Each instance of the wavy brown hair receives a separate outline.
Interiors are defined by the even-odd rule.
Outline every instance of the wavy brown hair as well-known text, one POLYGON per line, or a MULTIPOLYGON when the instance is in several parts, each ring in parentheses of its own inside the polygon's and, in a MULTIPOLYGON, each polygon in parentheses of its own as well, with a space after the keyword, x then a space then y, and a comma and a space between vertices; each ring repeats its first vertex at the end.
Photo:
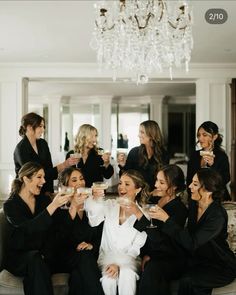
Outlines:
MULTIPOLYGON (((141 123, 140 126, 143 126, 145 130, 146 135, 150 138, 151 143, 151 147, 153 150, 153 157, 156 164, 157 169, 155 170, 159 171, 162 166, 162 160, 161 162, 162 157, 162 153, 164 149, 164 142, 162 134, 159 126, 157 122, 152 120, 148 120, 141 123)), ((148 164, 148 157, 145 145, 141 144, 139 151, 139 165, 142 166, 146 167, 148 164)))

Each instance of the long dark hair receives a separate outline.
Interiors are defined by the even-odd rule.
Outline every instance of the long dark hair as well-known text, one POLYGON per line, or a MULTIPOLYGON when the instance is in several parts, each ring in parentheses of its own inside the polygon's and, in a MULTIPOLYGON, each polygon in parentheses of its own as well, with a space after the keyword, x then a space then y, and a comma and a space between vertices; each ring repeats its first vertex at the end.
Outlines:
MULTIPOLYGON (((153 150, 153 157, 156 164, 156 171, 160 171, 159 170, 162 166, 162 161, 161 161, 164 148, 164 142, 162 134, 159 126, 157 122, 152 120, 148 120, 141 123, 140 126, 144 126, 145 132, 150 139, 151 141, 151 146, 153 150)), ((148 157, 145 145, 141 144, 139 151, 139 165, 142 166, 146 167, 148 164, 148 157)))
POLYGON ((140 206, 141 205, 147 203, 147 201, 149 197, 149 187, 145 180, 144 179, 141 173, 136 170, 130 169, 125 171, 124 171, 121 176, 121 177, 125 175, 129 177, 133 180, 136 189, 141 188, 141 191, 137 194, 136 199, 136 200, 140 206))
POLYGON ((19 171, 18 176, 17 178, 13 180, 11 187, 11 195, 14 194, 19 194, 20 191, 24 184, 23 176, 24 178, 25 176, 30 179, 31 179, 33 175, 37 173, 39 170, 43 169, 43 166, 40 164, 36 162, 28 162, 24 164, 19 171))
POLYGON ((168 187, 168 189, 171 189, 172 187, 176 187, 175 192, 177 194, 184 191, 186 187, 185 182, 185 177, 183 172, 181 168, 178 166, 174 164, 164 166, 159 172, 162 171, 166 180, 168 187))
POLYGON ((44 129, 45 127, 45 119, 39 115, 33 112, 32 112, 24 115, 21 120, 21 125, 19 129, 19 135, 23 137, 26 134, 27 126, 31 126, 33 129, 34 130, 41 125, 42 121, 44 122, 44 129))
MULTIPOLYGON (((221 146, 223 140, 223 136, 219 133, 219 129, 217 125, 214 122, 210 121, 205 121, 198 127, 197 134, 198 136, 199 130, 200 128, 204 129, 206 132, 212 135, 212 138, 214 135, 218 135, 215 141, 214 142, 214 149, 222 149, 221 146)), ((198 140, 197 143, 199 142, 198 140)))
MULTIPOLYGON (((204 188, 206 191, 211 192, 212 192, 212 198, 215 200, 222 200, 223 198, 224 192, 224 188, 222 178, 220 174, 216 171, 210 168, 202 168, 196 172, 201 188, 204 188)), ((199 193, 201 196, 200 192, 199 193)))

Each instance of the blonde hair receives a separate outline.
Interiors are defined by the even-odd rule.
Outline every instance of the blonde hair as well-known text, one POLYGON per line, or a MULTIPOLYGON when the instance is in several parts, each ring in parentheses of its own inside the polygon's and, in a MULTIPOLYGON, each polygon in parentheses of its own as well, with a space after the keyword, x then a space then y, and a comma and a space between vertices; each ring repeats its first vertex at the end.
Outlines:
MULTIPOLYGON (((74 151, 79 153, 83 153, 85 149, 85 145, 86 147, 88 137, 90 136, 93 131, 95 131, 98 136, 98 132, 97 129, 93 126, 89 124, 84 124, 82 125, 81 125, 77 133, 75 138, 75 142, 74 151)), ((97 146, 94 146, 95 150, 97 150, 97 146)))

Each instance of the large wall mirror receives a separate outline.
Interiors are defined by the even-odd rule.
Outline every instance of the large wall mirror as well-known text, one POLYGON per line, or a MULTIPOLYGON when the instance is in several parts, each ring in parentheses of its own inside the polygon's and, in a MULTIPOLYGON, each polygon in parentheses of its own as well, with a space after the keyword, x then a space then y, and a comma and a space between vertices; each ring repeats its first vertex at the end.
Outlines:
POLYGON ((139 86, 133 84, 127 85, 125 83, 118 85, 109 83, 76 81, 38 80, 29 79, 28 91, 28 110, 37 112, 45 117, 47 125, 44 137, 48 140, 54 161, 63 160, 67 151, 64 150, 66 134, 69 141, 69 149, 73 149, 74 139, 80 125, 87 123, 94 125, 98 129, 99 135, 99 144, 107 149, 111 150, 114 160, 116 156, 117 149, 124 148, 127 152, 133 147, 139 145, 138 132, 139 124, 143 121, 150 119, 156 120, 160 125, 164 135, 167 147, 172 158, 179 157, 187 158, 195 146, 195 83, 150 83, 149 85, 139 86))

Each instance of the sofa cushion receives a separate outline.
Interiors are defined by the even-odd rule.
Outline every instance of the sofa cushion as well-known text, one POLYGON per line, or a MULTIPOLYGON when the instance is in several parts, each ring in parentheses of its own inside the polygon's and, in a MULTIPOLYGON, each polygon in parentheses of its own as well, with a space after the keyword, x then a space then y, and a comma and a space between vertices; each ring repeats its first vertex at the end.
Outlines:
MULTIPOLYGON (((212 292, 212 295, 236 295, 236 278, 232 283, 227 285, 223 287, 218 288, 214 288, 212 292)), ((170 295, 175 295, 177 294, 178 286, 178 281, 172 281, 171 286, 172 294, 170 295)))
MULTIPOLYGON (((23 289, 22 278, 14 276, 9 272, 6 270, 2 270, 0 273, 0 286, 11 288, 23 289)), ((58 286, 63 286, 67 285, 69 275, 66 273, 60 273, 56 274, 53 274, 52 277, 53 286, 57 287, 58 286)))

